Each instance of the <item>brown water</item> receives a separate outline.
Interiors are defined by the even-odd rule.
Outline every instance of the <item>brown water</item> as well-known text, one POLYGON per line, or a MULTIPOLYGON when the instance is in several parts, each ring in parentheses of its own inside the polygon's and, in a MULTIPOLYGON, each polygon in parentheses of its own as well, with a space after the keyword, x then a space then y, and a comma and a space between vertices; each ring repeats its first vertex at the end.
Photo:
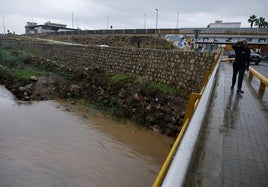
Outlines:
POLYGON ((10 187, 49 186, 53 187, 58 186, 86 187, 97 186, 113 186, 117 187, 124 186, 151 186, 168 153, 173 140, 169 138, 136 126, 130 123, 126 123, 115 121, 89 108, 84 106, 83 101, 70 102, 62 101, 50 101, 34 102, 29 104, 16 102, 11 93, 7 91, 4 87, 0 86, 0 187, 10 187))

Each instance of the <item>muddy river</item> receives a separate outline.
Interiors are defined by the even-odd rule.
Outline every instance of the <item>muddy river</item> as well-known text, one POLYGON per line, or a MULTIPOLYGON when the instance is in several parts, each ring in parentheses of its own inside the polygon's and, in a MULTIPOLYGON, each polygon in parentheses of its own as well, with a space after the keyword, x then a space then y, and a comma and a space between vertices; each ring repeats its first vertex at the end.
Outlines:
POLYGON ((103 187, 107 186, 112 187, 151 186, 167 155, 173 140, 173 139, 142 128, 127 122, 114 120, 110 117, 104 115, 95 110, 85 106, 84 101, 46 101, 27 103, 18 102, 9 91, 0 85, 0 187, 27 187, 31 186, 46 187, 69 187, 103 187))

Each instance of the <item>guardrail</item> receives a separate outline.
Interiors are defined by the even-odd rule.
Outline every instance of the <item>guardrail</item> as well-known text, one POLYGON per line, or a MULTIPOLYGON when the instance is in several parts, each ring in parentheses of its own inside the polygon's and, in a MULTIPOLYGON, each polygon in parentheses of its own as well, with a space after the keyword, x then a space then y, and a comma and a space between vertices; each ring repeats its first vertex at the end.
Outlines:
POLYGON ((265 89, 268 85, 268 78, 267 78, 263 75, 251 67, 249 67, 249 75, 248 79, 250 83, 251 82, 253 77, 253 76, 257 77, 260 81, 259 91, 258 92, 259 94, 263 94, 265 90, 265 89))
MULTIPOLYGON (((166 186, 170 187, 171 186, 179 186, 183 185, 185 177, 188 171, 188 167, 189 167, 194 147, 198 136, 195 136, 195 140, 191 138, 187 140, 185 138, 186 130, 188 126, 193 126, 193 128, 200 126, 202 122, 205 115, 205 108, 199 110, 203 113, 201 114, 195 113, 195 112, 200 105, 201 108, 207 106, 208 100, 211 93, 212 88, 214 80, 210 77, 215 77, 219 64, 219 59, 221 55, 221 50, 216 56, 215 60, 211 67, 211 70, 206 73, 203 83, 203 87, 199 93, 191 93, 188 102, 186 109, 185 116, 183 122, 182 128, 171 149, 152 187, 166 186), (194 113, 199 116, 194 120, 192 117, 194 113), (187 144, 189 143, 192 145, 184 147, 183 142, 187 144), (196 123, 200 123, 200 125, 196 126, 195 122, 196 123), (179 151, 178 148, 180 145, 181 149, 179 151), (206 95, 206 98, 201 95, 206 95), (177 156, 178 153, 181 156, 177 156), (185 149, 192 148, 189 150, 185 149), (181 159, 183 157, 186 159, 181 159), (188 124, 192 123, 192 125, 188 124), (181 152, 183 149, 183 153, 181 152), (175 162, 175 164, 171 164, 175 162), (178 162, 175 161, 178 160, 178 162)), ((194 135, 195 133, 199 134, 200 127, 199 129, 194 130, 194 135)), ((189 128, 187 132, 193 133, 189 128)))
POLYGON ((235 60, 235 58, 224 58, 226 59, 221 59, 221 62, 232 62, 232 64, 235 60))

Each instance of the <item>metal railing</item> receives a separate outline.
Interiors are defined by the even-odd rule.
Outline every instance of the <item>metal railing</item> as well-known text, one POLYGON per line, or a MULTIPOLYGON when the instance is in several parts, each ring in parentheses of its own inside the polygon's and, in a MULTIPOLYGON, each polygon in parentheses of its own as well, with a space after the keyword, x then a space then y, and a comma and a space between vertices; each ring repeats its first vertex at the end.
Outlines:
MULTIPOLYGON (((175 28, 160 28, 154 29, 156 28, 138 29, 104 29, 88 30, 70 29, 69 27, 67 31, 57 31, 45 33, 36 33, 39 34, 60 35, 84 34, 96 34, 100 35, 105 34, 183 34, 193 34, 195 29, 201 30, 201 34, 217 34, 238 35, 267 35, 268 31, 268 28, 209 28, 205 27, 207 28, 179 28, 181 29, 175 28)), ((29 34, 32 35, 37 35, 35 34, 29 34)))
MULTIPOLYGON (((203 83, 203 87, 200 92, 201 93, 191 93, 188 102, 186 109, 185 116, 183 122, 182 128, 171 149, 155 181, 153 185, 153 187, 158 187, 162 184, 165 177, 173 160, 173 158, 178 149, 189 124, 193 115, 204 92, 206 88, 212 74, 216 72, 217 69, 219 64, 218 62, 221 55, 221 51, 219 51, 215 58, 214 62, 211 67, 211 70, 206 73, 203 83)), ((184 174, 187 173, 188 168, 189 167, 185 168, 184 174)), ((184 176, 181 177, 184 178, 184 176)))
POLYGON ((260 84, 258 92, 259 94, 263 94, 265 90, 265 89, 268 85, 268 78, 267 78, 263 75, 254 69, 255 68, 249 67, 249 75, 248 79, 250 83, 251 82, 253 77, 254 76, 260 80, 260 84))

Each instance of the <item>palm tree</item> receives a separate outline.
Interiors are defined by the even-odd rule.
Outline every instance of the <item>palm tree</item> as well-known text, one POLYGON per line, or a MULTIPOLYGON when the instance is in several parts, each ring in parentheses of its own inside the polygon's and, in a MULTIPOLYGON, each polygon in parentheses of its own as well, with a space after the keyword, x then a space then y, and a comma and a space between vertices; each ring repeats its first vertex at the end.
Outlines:
POLYGON ((260 17, 259 20, 259 28, 263 28, 265 26, 265 22, 266 22, 264 17, 260 17))
POLYGON ((258 26, 258 28, 263 28, 267 27, 267 22, 266 22, 264 17, 259 17, 261 18, 257 18, 255 21, 255 26, 258 26))
POLYGON ((257 28, 260 28, 260 21, 257 17, 254 23, 256 24, 254 25, 259 27, 257 28))
POLYGON ((266 20, 263 27, 265 28, 268 28, 268 22, 266 20))
POLYGON ((248 21, 250 24, 251 29, 252 27, 255 22, 257 18, 255 15, 253 15, 249 17, 248 21))

